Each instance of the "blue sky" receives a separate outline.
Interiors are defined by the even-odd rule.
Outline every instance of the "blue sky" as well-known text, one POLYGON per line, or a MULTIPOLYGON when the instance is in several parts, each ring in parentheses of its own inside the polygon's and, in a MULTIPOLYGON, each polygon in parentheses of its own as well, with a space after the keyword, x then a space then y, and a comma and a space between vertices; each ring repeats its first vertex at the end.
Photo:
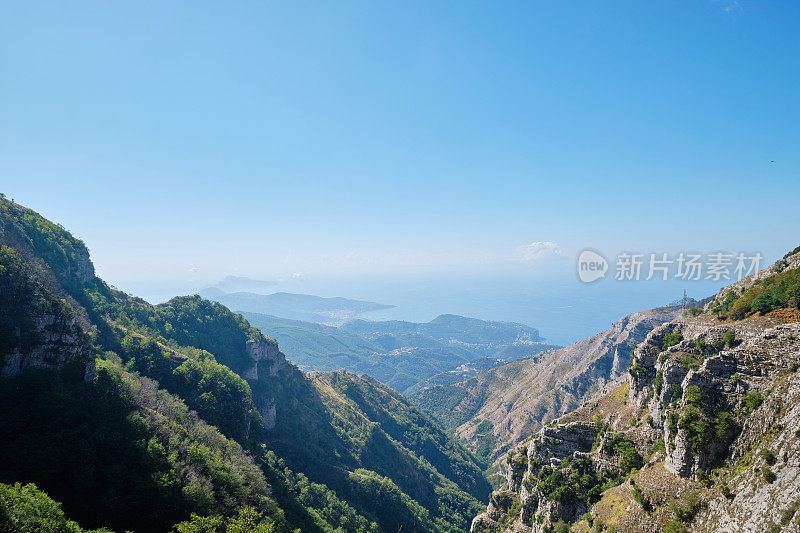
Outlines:
POLYGON ((556 242, 567 258, 588 245, 602 251, 761 250, 770 260, 800 243, 798 224, 800 120, 800 4, 795 2, 701 1, 670 2, 52 2, 5 2, 0 8, 0 191, 61 223, 87 242, 101 275, 116 284, 218 277, 231 273, 269 279, 280 276, 370 272, 487 271, 527 268, 519 247, 538 241, 556 242))

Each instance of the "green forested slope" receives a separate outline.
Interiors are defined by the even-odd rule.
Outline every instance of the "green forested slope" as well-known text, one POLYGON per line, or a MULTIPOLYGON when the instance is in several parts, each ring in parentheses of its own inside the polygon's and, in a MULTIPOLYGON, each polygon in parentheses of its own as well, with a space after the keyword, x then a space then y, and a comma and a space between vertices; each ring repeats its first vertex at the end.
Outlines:
POLYGON ((0 483, 33 482, 64 506, 65 514, 85 527, 109 526, 117 530, 167 531, 180 522, 179 531, 232 531, 241 521, 267 530, 336 531, 462 531, 489 490, 474 459, 399 396, 375 381, 348 375, 335 380, 306 375, 285 361, 275 345, 239 315, 199 297, 181 297, 156 307, 114 289, 95 277, 85 246, 62 229, 17 204, 0 199, 0 286, 22 289, 1 293, 3 340, 0 363, 5 379, 0 380, 0 483), (256 353, 273 361, 254 360, 256 353))

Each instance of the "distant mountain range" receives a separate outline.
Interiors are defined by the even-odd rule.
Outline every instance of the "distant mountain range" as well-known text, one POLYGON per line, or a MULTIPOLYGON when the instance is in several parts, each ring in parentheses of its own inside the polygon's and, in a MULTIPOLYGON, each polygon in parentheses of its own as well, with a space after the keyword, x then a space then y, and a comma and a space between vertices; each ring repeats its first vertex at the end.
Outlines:
MULTIPOLYGON (((253 292, 228 292, 222 288, 243 285, 252 285, 253 281, 245 278, 233 278, 233 282, 224 282, 231 279, 230 275, 218 285, 204 289, 198 293, 205 298, 216 301, 236 311, 263 314, 333 326, 340 325, 361 315, 366 312, 393 308, 395 306, 378 303, 337 297, 329 298, 310 295, 279 292, 268 294, 260 294, 253 292), (243 279, 250 283, 242 282, 243 279)), ((262 284, 270 282, 254 282, 262 284)))
POLYGON ((427 380, 439 375, 439 380, 453 379, 515 360, 532 356, 556 346, 546 344, 535 328, 515 323, 486 321, 452 315, 442 315, 427 323, 354 320, 339 327, 335 327, 255 313, 242 312, 251 324, 278 341, 287 357, 300 368, 306 370, 331 370, 346 369, 353 372, 364 373, 401 392, 409 392, 427 380))

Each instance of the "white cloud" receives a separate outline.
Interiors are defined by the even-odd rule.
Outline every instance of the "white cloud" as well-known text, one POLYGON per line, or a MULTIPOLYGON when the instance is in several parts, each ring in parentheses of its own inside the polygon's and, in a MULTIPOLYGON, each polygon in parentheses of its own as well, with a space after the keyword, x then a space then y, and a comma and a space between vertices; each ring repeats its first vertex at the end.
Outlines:
POLYGON ((743 11, 743 8, 740 4, 739 0, 711 0, 712 4, 717 4, 722 8, 723 12, 727 14, 731 14, 743 11))
POLYGON ((517 248, 517 254, 520 259, 524 261, 539 261, 558 256, 562 256, 563 252, 558 244, 550 241, 537 241, 517 248))
POLYGON ((190 273, 195 273, 199 272, 200 269, 197 267, 191 267, 189 270, 190 273))

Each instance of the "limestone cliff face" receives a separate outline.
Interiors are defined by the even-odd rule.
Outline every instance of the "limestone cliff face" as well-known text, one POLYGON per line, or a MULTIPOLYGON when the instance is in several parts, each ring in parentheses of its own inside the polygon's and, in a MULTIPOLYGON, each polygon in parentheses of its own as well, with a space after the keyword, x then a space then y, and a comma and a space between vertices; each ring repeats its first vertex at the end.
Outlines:
POLYGON ((3 378, 13 376, 27 369, 38 369, 55 371, 60 370, 68 363, 73 361, 82 362, 85 366, 85 379, 90 379, 93 374, 93 360, 90 356, 90 336, 86 334, 74 316, 67 316, 60 314, 47 313, 36 316, 31 322, 31 329, 28 333, 36 338, 36 342, 29 346, 15 348, 9 352, 2 355, 3 366, 0 374, 3 378))
POLYGON ((77 250, 75 259, 71 266, 74 270, 71 274, 78 280, 80 284, 84 285, 95 279, 95 270, 87 248, 84 246, 77 250))
POLYGON ((501 453, 534 434, 543 424, 576 408, 587 399, 601 394, 617 386, 620 379, 625 375, 635 346, 646 338, 651 330, 678 317, 681 308, 660 308, 630 314, 617 321, 609 329, 564 348, 543 353, 539 358, 519 361, 498 367, 456 386, 465 388, 468 392, 456 409, 473 409, 474 413, 467 422, 457 428, 457 433, 463 440, 476 441, 480 433, 479 426, 484 419, 490 421, 493 427, 497 453, 501 453))
POLYGON ((247 365, 242 374, 245 379, 252 380, 259 380, 259 372, 273 376, 277 375, 279 371, 287 365, 284 354, 279 350, 277 342, 263 338, 258 340, 253 340, 247 341, 246 347, 248 360, 247 365))
MULTIPOLYGON (((536 479, 542 465, 557 468, 565 461, 589 457, 598 434, 598 428, 592 424, 578 422, 543 428, 528 442, 509 455, 505 465, 508 489, 493 492, 487 511, 474 518, 471 527, 471 533, 500 530, 505 526, 507 531, 522 531, 540 533, 548 531, 552 523, 561 520, 571 522, 587 511, 588 507, 585 501, 577 498, 567 501, 548 496, 541 491, 536 479), (512 509, 516 516, 508 516, 512 509)), ((617 468, 611 463, 610 468, 617 468)))
POLYGON ((667 470, 683 477, 690 477, 709 468, 727 452, 733 429, 721 429, 719 435, 698 435, 687 417, 697 410, 702 421, 712 426, 720 413, 733 413, 741 408, 744 396, 749 393, 763 395, 776 375, 785 369, 778 363, 799 328, 793 325, 778 325, 768 328, 768 322, 756 319, 724 324, 705 318, 677 320, 653 331, 646 341, 636 349, 634 357, 637 364, 631 374, 630 399, 633 404, 648 409, 654 427, 661 431, 667 446, 665 464, 667 470), (683 340, 655 355, 666 334, 680 331, 683 340), (735 339, 730 346, 723 341, 726 334, 735 339), (686 395, 691 389, 696 396, 686 395))
POLYGON ((254 392, 254 401, 262 420, 262 427, 267 430, 272 430, 276 427, 277 409, 276 400, 273 396, 273 390, 269 387, 264 387, 260 385, 270 378, 279 378, 281 371, 289 367, 284 354, 280 351, 277 343, 273 340, 262 337, 260 339, 247 341, 246 350, 247 358, 241 374, 252 385, 254 392))

